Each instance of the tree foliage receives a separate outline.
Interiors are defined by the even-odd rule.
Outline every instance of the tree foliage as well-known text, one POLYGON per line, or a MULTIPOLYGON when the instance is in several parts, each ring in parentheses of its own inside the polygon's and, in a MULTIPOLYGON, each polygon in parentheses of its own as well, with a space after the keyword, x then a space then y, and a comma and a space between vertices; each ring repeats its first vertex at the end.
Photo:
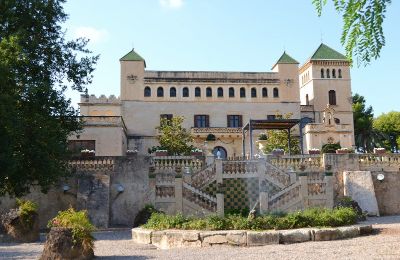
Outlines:
POLYGON ((366 107, 366 102, 364 97, 356 93, 352 98, 353 99, 353 103, 352 107, 353 109, 354 127, 355 143, 358 149, 364 152, 372 152, 374 147, 379 147, 383 146, 383 141, 385 137, 382 133, 373 127, 374 117, 373 110, 372 106, 366 107))
POLYGON ((70 106, 70 100, 65 99, 64 92, 68 87, 82 92, 85 86, 91 82, 91 73, 99 56, 91 56, 85 46, 87 41, 83 39, 69 41, 65 39, 61 25, 67 18, 62 6, 66 0, 6 0, 0 2, 0 134, 0 195, 7 193, 19 196, 27 193, 32 185, 39 185, 43 192, 47 191, 51 186, 68 173, 65 160, 67 153, 67 138, 70 133, 80 129, 81 124, 77 118, 78 112, 70 106))
MULTIPOLYGON (((383 23, 387 9, 387 6, 391 4, 391 0, 361 0, 357 1, 353 0, 332 0, 336 10, 343 16, 343 27, 342 31, 341 42, 345 47, 347 57, 352 61, 354 56, 357 57, 357 65, 361 64, 365 65, 369 64, 371 60, 379 58, 382 47, 385 46, 385 39, 383 31, 383 23)), ((312 0, 312 1, 320 17, 321 16, 323 7, 327 4, 328 0, 312 0)))
POLYGON ((161 125, 155 128, 161 133, 158 137, 158 140, 162 148, 167 150, 169 155, 185 155, 189 154, 194 147, 190 144, 193 140, 190 132, 185 129, 182 125, 184 118, 178 116, 171 119, 162 118, 160 124, 161 125))
POLYGON ((386 143, 386 147, 392 149, 392 151, 397 150, 398 150, 398 145, 400 142, 400 112, 392 111, 386 114, 384 113, 375 119, 373 125, 374 129, 375 129, 387 135, 386 143))

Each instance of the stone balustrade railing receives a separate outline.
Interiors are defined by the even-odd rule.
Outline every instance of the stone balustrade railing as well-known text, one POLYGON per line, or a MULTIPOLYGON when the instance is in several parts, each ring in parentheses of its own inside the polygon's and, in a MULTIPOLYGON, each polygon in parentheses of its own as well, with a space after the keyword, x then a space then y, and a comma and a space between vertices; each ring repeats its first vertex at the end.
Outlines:
POLYGON ((183 188, 182 193, 183 198, 196 204, 210 211, 215 212, 217 208, 217 198, 203 192, 186 183, 183 183, 182 188, 183 188))
POLYGON ((293 205, 297 203, 301 200, 300 194, 300 190, 301 186, 299 182, 297 182, 294 184, 289 186, 285 189, 277 193, 270 198, 268 202, 268 208, 270 211, 279 210, 283 210, 289 205, 293 205))
POLYGON ((271 178, 280 184, 279 186, 281 187, 285 187, 289 185, 290 185, 290 175, 286 172, 282 170, 267 162, 266 163, 266 171, 265 173, 267 177, 271 178))
POLYGON ((390 167, 392 166, 396 167, 400 167, 400 154, 390 154, 386 153, 388 154, 359 154, 358 156, 359 164, 361 169, 365 169, 371 167, 383 167, 387 166, 390 167))
POLYGON ((193 156, 156 156, 152 158, 152 165, 155 169, 155 173, 162 172, 176 172, 183 173, 185 167, 189 167, 192 172, 196 172, 201 170, 203 168, 204 162, 203 160, 200 160, 193 156))
POLYGON ((192 175, 191 180, 191 185, 196 188, 199 189, 203 188, 205 186, 215 180, 216 176, 216 167, 215 163, 213 163, 206 168, 192 175))
POLYGON ((257 167, 258 161, 254 160, 249 160, 245 161, 223 161, 222 165, 223 173, 224 174, 256 174, 257 172, 257 167))
POLYGON ((155 189, 155 194, 157 198, 174 198, 175 196, 175 187, 173 186, 156 186, 155 189))
POLYGON ((294 171, 303 170, 318 170, 323 169, 323 162, 322 155, 297 155, 293 156, 273 157, 269 158, 270 163, 276 167, 286 171, 287 170, 296 170, 294 171))
POLYGON ((114 157, 96 157, 92 158, 85 158, 69 160, 68 162, 68 166, 72 169, 81 170, 91 171, 98 170, 104 170, 113 171, 115 166, 115 161, 114 157))

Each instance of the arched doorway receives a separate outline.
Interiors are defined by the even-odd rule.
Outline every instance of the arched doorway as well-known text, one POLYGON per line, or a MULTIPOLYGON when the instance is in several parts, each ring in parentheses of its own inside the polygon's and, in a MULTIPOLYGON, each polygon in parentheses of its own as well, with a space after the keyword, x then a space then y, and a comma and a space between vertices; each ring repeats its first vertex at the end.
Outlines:
POLYGON ((216 146, 213 150, 212 152, 215 157, 217 157, 217 152, 220 151, 220 158, 222 159, 226 159, 227 157, 227 152, 225 148, 221 146, 216 146))

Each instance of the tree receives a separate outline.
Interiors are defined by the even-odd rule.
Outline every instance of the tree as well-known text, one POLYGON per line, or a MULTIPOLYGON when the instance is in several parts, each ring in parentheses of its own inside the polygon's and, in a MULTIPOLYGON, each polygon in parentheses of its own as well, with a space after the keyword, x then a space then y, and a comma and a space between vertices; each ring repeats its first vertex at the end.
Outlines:
POLYGON ((158 140, 162 148, 167 150, 170 155, 184 155, 189 154, 194 147, 190 144, 193 140, 191 133, 186 130, 182 125, 184 118, 178 116, 171 119, 162 118, 160 124, 161 125, 155 128, 161 133, 158 137, 158 140))
POLYGON ((398 145, 400 142, 400 112, 392 111, 386 114, 384 113, 378 117, 374 120, 373 127, 377 130, 387 135, 386 143, 387 147, 390 147, 393 152, 397 152, 398 150, 398 145))
POLYGON ((29 192, 31 186, 38 185, 44 193, 63 176, 67 176, 69 172, 66 164, 67 154, 67 138, 71 133, 79 130, 82 126, 77 116, 79 112, 70 106, 70 100, 65 99, 64 92, 68 87, 78 91, 83 91, 85 86, 91 82, 93 67, 99 56, 89 56, 90 51, 85 48, 87 41, 83 39, 68 41, 64 38, 65 32, 61 29, 61 25, 67 18, 62 6, 66 0, 7 0, 0 2, 0 131, 0 195, 6 194, 20 196, 29 192))
POLYGON ((364 97, 358 94, 356 94, 352 97, 353 101, 352 107, 353 111, 354 127, 355 143, 358 149, 364 152, 372 152, 375 147, 383 145, 384 135, 378 130, 373 128, 373 123, 374 119, 373 108, 370 106, 366 108, 366 102, 364 97))
MULTIPOLYGON (((347 57, 351 61, 353 60, 353 56, 357 57, 357 65, 363 64, 366 65, 370 63, 371 59, 375 59, 379 58, 382 47, 385 46, 385 39, 383 31, 383 24, 388 4, 389 6, 392 0, 363 0, 359 1, 349 0, 332 0, 336 10, 343 16, 343 27, 342 31, 341 42, 345 47, 347 57)), ((312 0, 312 1, 320 17, 321 16, 323 7, 327 4, 328 0, 312 0)))

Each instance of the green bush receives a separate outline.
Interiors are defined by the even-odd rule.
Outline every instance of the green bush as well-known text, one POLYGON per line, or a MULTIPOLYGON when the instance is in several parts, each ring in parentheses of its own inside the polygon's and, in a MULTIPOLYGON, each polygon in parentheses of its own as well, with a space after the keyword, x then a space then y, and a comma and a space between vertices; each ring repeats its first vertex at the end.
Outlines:
POLYGON ((203 218, 185 218, 180 214, 172 216, 161 213, 153 213, 150 219, 143 227, 145 228, 158 230, 171 229, 184 229, 207 230, 258 230, 281 229, 289 229, 311 227, 334 227, 355 224, 357 221, 357 213, 351 208, 340 207, 335 209, 312 208, 302 211, 285 214, 281 213, 276 213, 260 216, 250 220, 247 216, 242 216, 238 214, 228 214, 224 217, 214 215, 203 218))
POLYGON ((155 209, 153 205, 150 204, 146 205, 145 206, 142 210, 139 211, 134 220, 134 222, 133 226, 136 227, 144 224, 147 223, 147 222, 153 213, 159 213, 161 212, 156 209, 155 209))
POLYGON ((16 201, 18 208, 20 218, 21 222, 26 228, 30 229, 32 228, 34 223, 34 219, 33 216, 37 214, 38 206, 37 204, 29 200, 25 200, 19 199, 17 197, 16 201))
POLYGON ((327 143, 329 144, 324 144, 322 147, 321 152, 324 153, 336 153, 336 150, 341 148, 340 143, 327 143))
POLYGON ((70 228, 72 231, 72 236, 74 244, 81 244, 85 248, 94 248, 94 239, 91 233, 95 231, 95 227, 91 224, 87 215, 87 211, 81 210, 83 211, 75 211, 72 207, 67 210, 58 212, 57 216, 48 222, 48 228, 55 227, 59 227, 70 228))

